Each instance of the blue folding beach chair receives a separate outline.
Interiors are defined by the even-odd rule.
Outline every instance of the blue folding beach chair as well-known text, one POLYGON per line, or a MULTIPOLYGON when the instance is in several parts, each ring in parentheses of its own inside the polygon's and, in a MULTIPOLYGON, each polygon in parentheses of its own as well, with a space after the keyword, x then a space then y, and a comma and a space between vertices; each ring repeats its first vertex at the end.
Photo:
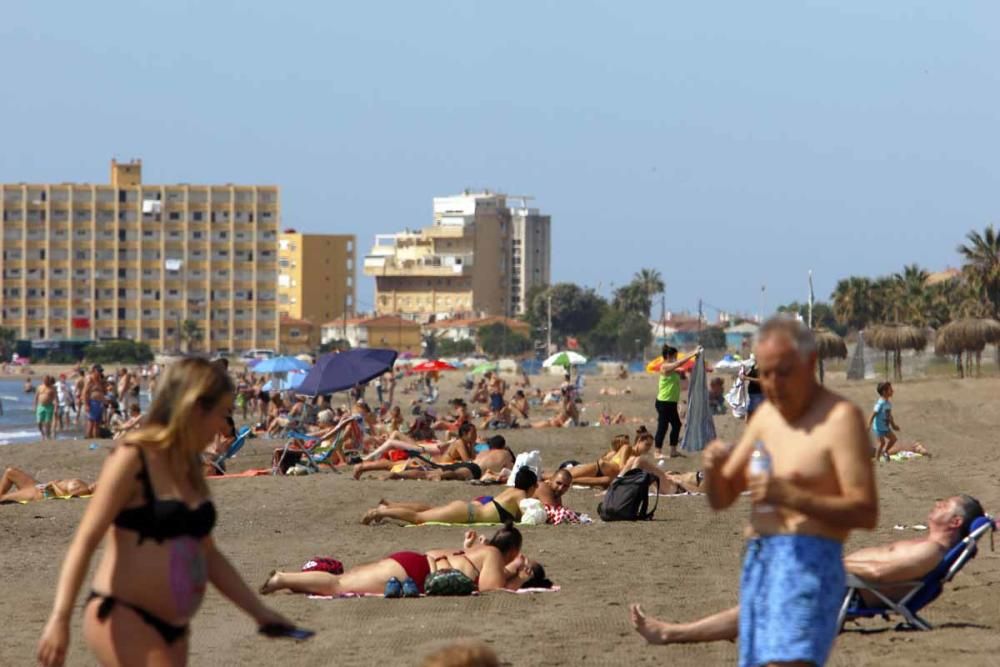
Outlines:
POLYGON ((220 475, 225 473, 225 462, 230 459, 234 458, 239 451, 243 448, 252 430, 250 426, 243 426, 237 433, 237 437, 227 450, 227 451, 210 461, 211 465, 217 470, 220 475))
POLYGON ((847 574, 848 589, 842 604, 838 620, 839 627, 843 629, 845 621, 880 616, 888 621, 891 613, 902 616, 907 626, 922 630, 932 630, 931 624, 919 616, 918 612, 933 601, 942 593, 944 586, 976 555, 978 539, 997 528, 993 517, 983 515, 972 522, 968 536, 948 551, 938 566, 921 580, 896 583, 881 586, 896 591, 906 587, 910 588, 901 598, 895 601, 886 596, 876 584, 870 583, 854 575, 847 574), (868 604, 862 599, 861 591, 867 591, 879 601, 874 604, 868 604))

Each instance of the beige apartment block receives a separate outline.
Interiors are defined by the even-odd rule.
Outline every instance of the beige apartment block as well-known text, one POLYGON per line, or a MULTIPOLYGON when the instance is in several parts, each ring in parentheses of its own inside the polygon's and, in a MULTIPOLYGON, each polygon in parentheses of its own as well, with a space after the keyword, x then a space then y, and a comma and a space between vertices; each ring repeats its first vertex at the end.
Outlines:
POLYGON ((122 163, 112 160, 110 184, 0 184, 2 216, 0 291, 0 325, 15 328, 19 337, 32 340, 129 339, 147 342, 156 352, 181 349, 183 321, 193 321, 199 333, 192 349, 213 352, 279 347, 277 290, 280 207, 279 189, 275 186, 232 185, 143 184, 141 161, 122 163))
POLYGON ((305 234, 287 230, 279 235, 278 264, 278 309, 282 317, 309 320, 319 325, 337 317, 350 316, 355 312, 356 297, 355 274, 355 254, 356 240, 354 235, 305 234))
MULTIPOLYGON (((433 199, 433 224, 419 230, 377 235, 374 246, 364 260, 364 273, 376 280, 375 307, 378 315, 397 314, 425 322, 433 316, 438 318, 478 314, 507 316, 515 314, 523 301, 524 280, 514 281, 515 228, 506 195, 485 191, 433 199)), ((549 249, 545 246, 547 267, 549 249)))

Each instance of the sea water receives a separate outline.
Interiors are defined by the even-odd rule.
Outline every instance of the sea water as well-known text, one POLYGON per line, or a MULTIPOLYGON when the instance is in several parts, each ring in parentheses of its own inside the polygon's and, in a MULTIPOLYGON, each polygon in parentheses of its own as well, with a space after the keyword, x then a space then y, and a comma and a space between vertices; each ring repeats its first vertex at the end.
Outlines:
MULTIPOLYGON (((0 404, 4 413, 0 416, 0 445, 34 441, 40 439, 40 434, 35 420, 34 405, 34 394, 23 392, 24 380, 20 379, 9 380, 0 378, 0 404)), ((79 432, 75 428, 67 432, 58 434, 58 438, 67 438, 76 436, 79 432)), ((40 382, 40 378, 32 376, 32 381, 35 386, 40 382)))

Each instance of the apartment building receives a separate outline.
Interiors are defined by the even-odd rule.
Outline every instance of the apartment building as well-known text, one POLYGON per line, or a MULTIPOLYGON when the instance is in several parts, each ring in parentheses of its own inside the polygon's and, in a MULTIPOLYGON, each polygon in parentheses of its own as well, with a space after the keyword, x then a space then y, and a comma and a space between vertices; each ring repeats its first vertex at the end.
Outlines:
POLYGON ((551 238, 550 234, 551 222, 550 216, 541 214, 537 208, 528 208, 527 203, 528 197, 511 197, 520 200, 520 206, 509 206, 512 227, 511 244, 511 283, 510 287, 511 313, 515 315, 522 315, 531 306, 525 301, 529 292, 535 286, 546 286, 550 284, 551 238))
POLYGON ((279 193, 277 186, 225 185, 153 185, 142 183, 142 161, 120 163, 112 159, 110 184, 0 184, 2 216, 0 291, 0 324, 14 328, 20 337, 33 340, 128 339, 147 342, 156 352, 181 349, 184 329, 196 330, 194 349, 213 352, 278 347, 279 337, 277 300, 279 193))
MULTIPOLYGON (((473 193, 466 191, 462 195, 433 198, 433 224, 419 230, 377 235, 372 249, 364 260, 364 273, 375 278, 375 306, 377 314, 396 314, 425 322, 433 316, 439 318, 477 314, 508 316, 516 313, 522 306, 527 282, 520 274, 524 267, 524 238, 518 245, 519 261, 515 271, 514 263, 515 217, 522 219, 522 230, 530 230, 537 221, 545 220, 544 240, 548 242, 548 216, 521 214, 515 214, 507 207, 507 195, 488 191, 473 193)), ((530 246, 533 257, 536 248, 545 255, 544 265, 547 271, 549 246, 542 248, 540 244, 530 246)), ((532 277, 537 264, 531 264, 532 277)))
POLYGON ((278 309, 282 317, 300 320, 310 320, 317 325, 335 318, 350 315, 355 311, 355 250, 356 240, 354 235, 303 234, 290 229, 279 234, 278 259, 278 309))

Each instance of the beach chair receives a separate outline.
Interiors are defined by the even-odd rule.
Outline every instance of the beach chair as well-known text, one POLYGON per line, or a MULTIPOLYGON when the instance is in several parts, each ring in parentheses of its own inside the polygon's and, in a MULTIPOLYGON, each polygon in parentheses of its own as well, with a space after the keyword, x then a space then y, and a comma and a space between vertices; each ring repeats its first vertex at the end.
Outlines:
POLYGON ((236 438, 226 451, 209 462, 220 475, 225 474, 225 462, 230 459, 234 458, 239 451, 243 448, 252 430, 250 426, 243 426, 237 433, 236 438))
POLYGON ((272 466, 272 474, 278 474, 280 462, 288 452, 302 454, 300 462, 313 472, 319 472, 319 465, 328 465, 332 471, 337 472, 334 464, 331 460, 334 454, 339 454, 345 461, 350 454, 360 453, 363 441, 360 427, 358 423, 358 418, 353 418, 336 435, 332 442, 318 440, 311 435, 299 432, 290 432, 280 456, 273 457, 275 462, 272 466))
POLYGON ((881 587, 897 590, 909 587, 908 592, 895 602, 882 592, 878 586, 851 574, 846 575, 848 588, 838 617, 838 625, 842 630, 847 620, 879 616, 888 621, 892 613, 904 618, 906 626, 922 630, 932 630, 931 624, 919 616, 919 612, 941 594, 944 586, 976 555, 978 539, 997 528, 993 517, 985 516, 976 519, 971 523, 969 535, 947 552, 939 565, 921 580, 889 584, 881 587), (866 591, 877 598, 878 603, 868 604, 861 598, 861 591, 866 591))

